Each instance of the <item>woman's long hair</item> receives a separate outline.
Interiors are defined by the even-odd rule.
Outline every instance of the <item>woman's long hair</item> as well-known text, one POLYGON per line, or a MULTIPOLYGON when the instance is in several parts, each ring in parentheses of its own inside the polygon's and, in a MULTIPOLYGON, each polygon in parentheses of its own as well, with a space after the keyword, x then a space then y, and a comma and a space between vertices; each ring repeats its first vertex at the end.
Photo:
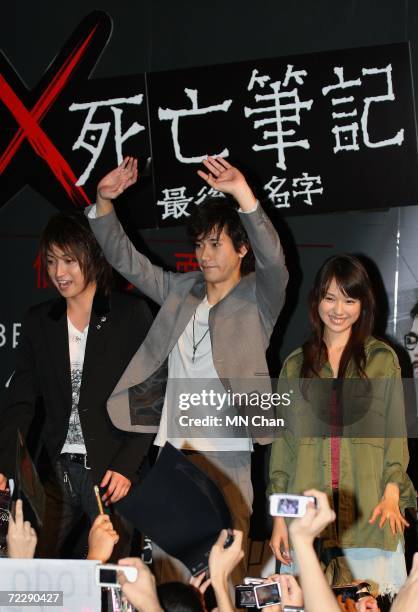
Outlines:
POLYGON ((301 374, 302 378, 319 377, 320 369, 328 357, 327 348, 323 340, 324 324, 319 315, 318 308, 321 301, 325 296, 333 279, 344 294, 351 298, 360 300, 361 308, 359 319, 352 326, 350 337, 345 347, 340 360, 338 378, 344 378, 349 363, 352 360, 360 377, 367 378, 365 371, 365 352, 364 348, 367 337, 371 335, 374 324, 375 301, 369 277, 365 268, 358 258, 345 254, 334 256, 325 261, 316 276, 313 287, 309 296, 309 316, 311 327, 311 334, 308 340, 303 344, 303 362, 301 374))

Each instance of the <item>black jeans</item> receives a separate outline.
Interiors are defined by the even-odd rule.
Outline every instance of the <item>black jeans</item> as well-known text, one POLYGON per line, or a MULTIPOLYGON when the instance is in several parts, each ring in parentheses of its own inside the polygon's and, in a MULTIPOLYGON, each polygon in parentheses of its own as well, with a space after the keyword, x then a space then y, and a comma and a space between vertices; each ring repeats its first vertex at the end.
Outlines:
MULTIPOLYGON (((98 514, 98 509, 90 470, 65 458, 60 458, 55 462, 43 484, 46 496, 44 522, 38 541, 36 556, 41 558, 80 557, 85 557, 87 553, 87 531, 98 514), (76 533, 80 538, 80 523, 83 519, 87 523, 82 540, 82 546, 77 548, 76 533), (68 553, 68 541, 72 550, 68 553)), ((111 516, 112 523, 120 538, 111 558, 118 558, 129 555, 131 546, 132 528, 129 523, 118 514, 114 513, 111 516)))

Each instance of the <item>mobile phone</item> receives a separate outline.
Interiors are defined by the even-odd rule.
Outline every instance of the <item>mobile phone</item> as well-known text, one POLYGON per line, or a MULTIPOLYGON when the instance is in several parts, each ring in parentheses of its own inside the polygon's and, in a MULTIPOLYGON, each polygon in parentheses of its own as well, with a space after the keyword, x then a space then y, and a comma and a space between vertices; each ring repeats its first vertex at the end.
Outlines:
POLYGON ((96 584, 102 587, 106 587, 121 588, 117 575, 118 572, 123 572, 129 582, 135 582, 137 578, 138 572, 137 568, 133 566, 128 566, 112 564, 97 564, 95 572, 96 580, 96 584))
POLYGON ((281 595, 280 586, 278 582, 274 582, 272 583, 266 583, 259 585, 254 586, 254 593, 257 607, 262 608, 274 605, 279 604, 281 600, 281 595))
POLYGON ((307 503, 312 503, 316 506, 316 498, 312 496, 307 496, 284 494, 274 494, 270 496, 270 516, 292 517, 292 518, 304 516, 306 512, 307 503))

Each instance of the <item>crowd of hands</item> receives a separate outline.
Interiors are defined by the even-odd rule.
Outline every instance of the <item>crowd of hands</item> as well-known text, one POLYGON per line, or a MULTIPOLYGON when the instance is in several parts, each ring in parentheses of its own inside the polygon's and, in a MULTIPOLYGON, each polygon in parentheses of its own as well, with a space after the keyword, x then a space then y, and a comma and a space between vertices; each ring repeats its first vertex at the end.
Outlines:
MULTIPOLYGON (((299 584, 292 575, 283 574, 269 576, 264 582, 280 582, 281 604, 268 607, 269 612, 281 612, 285 606, 304 607, 305 612, 358 612, 379 611, 377 601, 371 596, 364 597, 355 602, 348 598, 345 602, 336 599, 327 582, 314 550, 313 543, 327 525, 335 520, 335 514, 329 504, 327 495, 314 489, 304 493, 316 496, 317 505, 309 504, 305 515, 292 521, 289 530, 293 550, 298 560, 299 570, 299 584)), ((204 593, 211 584, 216 598, 218 612, 231 612, 236 611, 229 594, 229 577, 244 555, 242 548, 242 532, 235 530, 232 544, 226 548, 227 531, 223 529, 211 550, 209 558, 209 579, 204 573, 191 579, 190 586, 200 595, 202 612, 208 612, 204 603, 204 593)), ((122 592, 129 603, 140 612, 165 612, 158 598, 155 578, 149 568, 138 558, 119 559, 118 564, 136 567, 138 572, 135 582, 129 582, 123 573, 118 574, 122 592)), ((37 540, 36 533, 29 521, 24 520, 22 502, 17 500, 14 517, 10 516, 7 543, 8 557, 27 559, 34 557, 37 540)), ((113 526, 109 515, 100 513, 94 521, 89 533, 87 559, 107 563, 119 538, 113 526)), ((418 553, 416 553, 409 576, 392 604, 391 612, 418 612, 418 553)))

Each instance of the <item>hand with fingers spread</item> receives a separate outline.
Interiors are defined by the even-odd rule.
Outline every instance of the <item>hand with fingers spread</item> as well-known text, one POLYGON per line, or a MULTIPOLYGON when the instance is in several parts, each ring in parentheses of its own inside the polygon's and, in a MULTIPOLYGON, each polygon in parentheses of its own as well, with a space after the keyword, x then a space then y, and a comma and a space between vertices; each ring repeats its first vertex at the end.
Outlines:
POLYGON ((129 582, 123 573, 118 574, 118 579, 121 585, 122 591, 132 605, 140 612, 163 612, 157 595, 155 579, 149 568, 138 558, 126 558, 118 560, 118 564, 122 566, 125 565, 137 567, 138 573, 135 582, 129 582))
POLYGON ((369 523, 374 524, 377 518, 381 515, 378 527, 382 530, 387 520, 388 521, 393 535, 402 534, 405 528, 409 526, 409 524, 402 515, 399 506, 399 487, 394 483, 387 483, 382 499, 373 511, 369 523))
POLYGON ((111 503, 115 503, 127 495, 131 487, 131 481, 120 473, 111 470, 107 470, 100 484, 100 487, 107 487, 106 493, 101 497, 107 507, 111 503))
POLYGON ((208 172, 198 170, 199 176, 209 184, 214 189, 223 193, 232 195, 238 202, 242 210, 247 211, 254 209, 257 201, 243 174, 236 168, 229 163, 226 159, 219 157, 208 157, 203 163, 208 172))
POLYGON ((33 558, 37 542, 37 536, 29 521, 24 521, 22 501, 19 498, 16 502, 15 511, 15 519, 10 513, 9 518, 8 534, 6 539, 8 555, 11 558, 29 559, 33 558))
POLYGON ((97 212, 97 216, 101 216, 108 213, 112 208, 111 200, 113 200, 120 196, 123 192, 137 181, 138 174, 137 159, 132 157, 125 157, 121 164, 102 178, 97 187, 97 197, 96 202, 97 212))
POLYGON ((286 523, 283 517, 274 517, 273 529, 269 544, 273 553, 278 560, 285 565, 289 566, 291 562, 291 557, 289 545, 288 531, 286 523))
POLYGON ((87 559, 92 560, 98 560, 104 563, 111 557, 115 545, 119 539, 118 533, 113 528, 110 518, 107 514, 101 514, 96 517, 90 530, 88 540, 88 552, 87 559))

